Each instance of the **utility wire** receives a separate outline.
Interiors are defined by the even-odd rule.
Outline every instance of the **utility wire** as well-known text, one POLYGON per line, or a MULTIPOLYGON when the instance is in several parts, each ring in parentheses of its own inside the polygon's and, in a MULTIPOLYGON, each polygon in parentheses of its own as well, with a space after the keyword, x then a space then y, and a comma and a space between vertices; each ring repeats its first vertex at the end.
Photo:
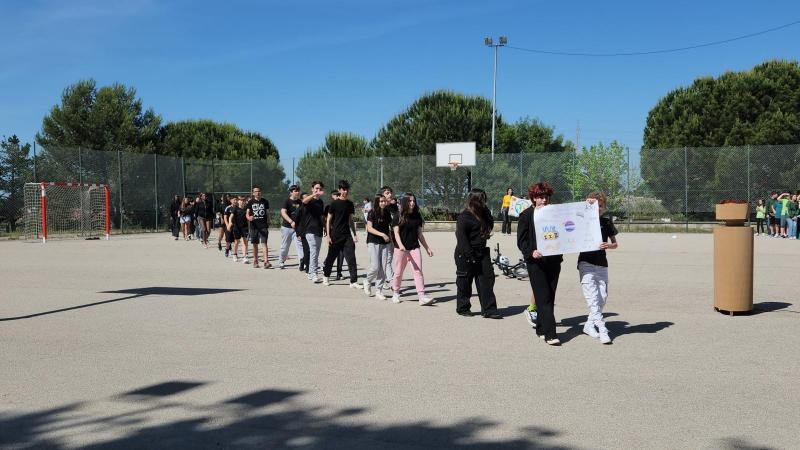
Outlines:
POLYGON ((768 29, 727 39, 715 41, 683 47, 647 51, 627 52, 602 53, 580 52, 565 52, 526 48, 506 45, 507 48, 526 52, 550 55, 565 56, 590 57, 613 57, 636 56, 670 53, 678 52, 719 45, 746 39, 784 29, 795 25, 800 24, 800 19, 792 22, 768 29))

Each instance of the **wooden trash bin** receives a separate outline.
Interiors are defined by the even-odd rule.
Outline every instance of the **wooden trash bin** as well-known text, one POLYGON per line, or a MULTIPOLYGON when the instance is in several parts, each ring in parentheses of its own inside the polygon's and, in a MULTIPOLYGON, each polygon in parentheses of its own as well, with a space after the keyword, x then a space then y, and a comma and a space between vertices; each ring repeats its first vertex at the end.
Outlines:
POLYGON ((732 315, 737 312, 747 312, 752 310, 753 304, 753 265, 754 245, 752 228, 744 225, 748 212, 748 203, 726 203, 716 205, 716 219, 725 221, 725 225, 716 226, 713 231, 714 239, 714 308, 718 311, 728 313, 732 315))

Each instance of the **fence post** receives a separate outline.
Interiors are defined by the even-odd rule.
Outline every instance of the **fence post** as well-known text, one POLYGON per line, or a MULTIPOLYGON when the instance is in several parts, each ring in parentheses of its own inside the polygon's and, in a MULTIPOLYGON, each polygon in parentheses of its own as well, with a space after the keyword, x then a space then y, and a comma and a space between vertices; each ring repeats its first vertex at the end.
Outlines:
POLYGON ((123 182, 122 177, 121 152, 119 148, 117 149, 118 169, 118 177, 119 189, 118 193, 119 201, 118 199, 119 219, 119 226, 120 234, 124 233, 123 232, 123 217, 124 219, 123 210, 123 182))
MULTIPOLYGON (((750 171, 751 163, 751 147, 749 144, 746 148, 747 154, 747 172, 746 176, 747 182, 747 198, 748 206, 751 200, 751 169, 750 171)), ((747 224, 749 226, 751 226, 751 215, 748 211, 747 224)))
POLYGON ((573 153, 573 172, 571 189, 572 195, 572 201, 575 201, 576 197, 576 191, 575 189, 577 181, 577 152, 581 150, 577 148, 573 153))
POLYGON ((180 157, 181 167, 181 176, 182 186, 183 198, 186 198, 186 185, 185 178, 186 180, 185 167, 185 161, 184 157, 180 157))
MULTIPOLYGON (((84 237, 84 228, 85 220, 84 213, 85 213, 83 201, 83 197, 82 194, 79 198, 81 219, 80 222, 80 235, 84 237)), ((79 168, 78 172, 79 176, 79 183, 83 184, 82 171, 82 153, 80 145, 78 148, 78 158, 79 168)))
POLYGON ((251 157, 250 159, 250 184, 247 190, 249 191, 252 189, 253 183, 253 161, 251 157))
POLYGON ((155 203, 154 201, 155 207, 155 230, 158 231, 159 227, 158 218, 159 220, 158 201, 158 172, 157 155, 153 153, 154 163, 154 197, 155 203))
POLYGON ((216 202, 215 193, 215 161, 213 157, 212 156, 211 163, 211 197, 213 202, 216 202))
POLYGON ((685 215, 686 231, 688 232, 689 228, 688 205, 688 147, 684 147, 684 158, 685 180, 685 199, 684 197, 685 203, 685 215))
POLYGON ((37 151, 36 142, 34 139, 33 148, 33 178, 32 182, 37 182, 37 166, 36 161, 37 151))

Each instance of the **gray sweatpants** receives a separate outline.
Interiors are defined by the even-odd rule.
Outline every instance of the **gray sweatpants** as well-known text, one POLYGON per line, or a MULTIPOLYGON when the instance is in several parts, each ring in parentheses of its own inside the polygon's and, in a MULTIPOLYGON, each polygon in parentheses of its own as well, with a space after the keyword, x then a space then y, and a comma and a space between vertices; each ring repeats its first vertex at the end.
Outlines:
POLYGON ((292 228, 281 226, 280 230, 281 232, 281 238, 280 261, 285 262, 287 258, 292 241, 294 241, 296 247, 298 260, 302 260, 303 256, 303 251, 302 242, 298 240, 294 229, 292 228))
POLYGON ((608 292, 608 267, 599 266, 582 261, 578 263, 578 267, 582 289, 589 311, 587 322, 593 324, 602 332, 605 328, 605 324, 603 320, 603 310, 607 300, 608 292))
POLYGON ((387 244, 386 243, 386 247, 388 254, 384 262, 384 268, 385 280, 392 281, 394 274, 393 258, 394 250, 395 246, 391 242, 387 244))
POLYGON ((384 244, 368 243, 368 250, 370 265, 367 274, 367 283, 374 286, 380 290, 387 279, 386 270, 386 265, 389 254, 389 248, 392 244, 384 244))
POLYGON ((321 248, 322 242, 322 236, 318 236, 312 233, 307 233, 306 237, 309 247, 309 267, 308 274, 309 278, 317 277, 317 272, 319 265, 319 256, 321 248))

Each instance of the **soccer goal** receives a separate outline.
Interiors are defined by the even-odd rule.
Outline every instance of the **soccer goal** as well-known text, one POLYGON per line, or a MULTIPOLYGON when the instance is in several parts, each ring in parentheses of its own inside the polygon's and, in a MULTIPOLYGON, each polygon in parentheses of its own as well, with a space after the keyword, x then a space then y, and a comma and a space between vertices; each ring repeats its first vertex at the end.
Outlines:
POLYGON ((107 184, 95 183, 40 182, 42 183, 26 183, 24 193, 24 214, 25 232, 27 239, 41 239, 45 243, 49 237, 83 237, 87 238, 104 236, 107 241, 110 233, 110 192, 107 184))

